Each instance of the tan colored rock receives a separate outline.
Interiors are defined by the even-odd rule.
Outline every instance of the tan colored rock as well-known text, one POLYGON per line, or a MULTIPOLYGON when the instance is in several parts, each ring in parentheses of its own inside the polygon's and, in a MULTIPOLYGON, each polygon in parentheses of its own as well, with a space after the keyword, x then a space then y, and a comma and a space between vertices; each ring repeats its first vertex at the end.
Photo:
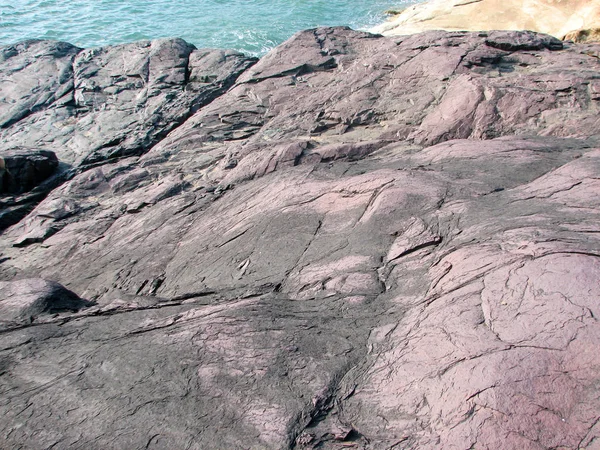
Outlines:
POLYGON ((592 42, 596 42, 600 41, 600 28, 595 28, 593 29, 583 29, 574 31, 567 33, 563 39, 572 41, 577 43, 592 42))
POLYGON ((600 23, 600 0, 450 0, 433 0, 411 6, 385 23, 376 27, 371 31, 387 35, 406 35, 431 30, 464 31, 497 30, 530 30, 546 33, 561 38, 572 32, 597 28, 600 23))

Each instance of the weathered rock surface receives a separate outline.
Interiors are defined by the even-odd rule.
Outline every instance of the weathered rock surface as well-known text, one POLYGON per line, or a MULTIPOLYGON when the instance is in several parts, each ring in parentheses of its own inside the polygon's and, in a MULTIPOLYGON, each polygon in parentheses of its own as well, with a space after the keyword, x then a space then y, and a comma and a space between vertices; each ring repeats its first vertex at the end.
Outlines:
POLYGON ((44 314, 55 314, 66 311, 75 312, 90 304, 56 282, 39 279, 23 279, 18 281, 6 282, 0 282, 0 331, 32 323, 44 314))
POLYGON ((0 137, 5 147, 36 147, 55 151, 60 161, 76 165, 87 164, 123 156, 143 153, 196 110, 226 90, 240 73, 255 61, 233 51, 211 50, 198 50, 181 39, 166 40, 146 41, 118 46, 82 50, 67 44, 48 41, 31 41, 2 48, 3 73, 8 75, 0 82, 5 99, 0 105, 0 137))
POLYGON ((65 167, 59 169, 59 162, 53 151, 21 148, 9 150, 0 150, 0 231, 16 223, 31 211, 51 190, 59 185, 66 178, 68 171, 65 167))
POLYGON ((600 42, 600 28, 588 28, 584 29, 581 29, 567 33, 564 38, 566 40, 570 40, 578 43, 589 42, 600 42))
MULTIPOLYGON (((72 96, 83 108, 82 116, 71 115, 71 129, 48 126, 72 106, 48 105, 4 127, 3 144, 53 149, 61 160, 75 165, 73 175, 0 237, 0 277, 11 285, 33 278, 57 281, 87 302, 77 312, 48 315, 0 333, 0 446, 32 448, 224 448, 505 449, 596 448, 600 442, 600 326, 600 115, 599 45, 566 43, 532 32, 430 33, 391 39, 343 28, 305 30, 253 65, 239 55, 192 50, 180 40, 80 52, 73 57, 72 96), (116 65, 151 58, 166 45, 169 49, 164 75, 152 76, 152 62, 138 90, 115 95, 124 81, 109 81, 116 65), (165 121, 132 114, 126 120, 113 102, 129 103, 159 77, 153 88, 165 121), (98 145, 122 123, 123 139, 111 146, 98 145), (203 89, 221 89, 198 101, 203 89), (105 119, 112 127, 92 128, 105 119)), ((37 61, 25 52, 19 53, 24 61, 37 61)))
POLYGON ((561 39, 571 39, 575 36, 587 36, 588 41, 598 37, 589 30, 600 27, 600 0, 430 0, 412 5, 392 17, 386 22, 374 28, 373 32, 389 35, 405 35, 433 30, 460 31, 503 30, 530 30, 550 34, 561 39))
POLYGON ((58 160, 55 154, 50 151, 27 149, 20 149, 18 150, 11 150, 0 153, 0 193, 10 193, 17 194, 29 191, 52 175, 58 167, 58 160))
MULTIPOLYGON (((233 51, 213 50, 198 50, 181 39, 152 40, 118 46, 83 50, 66 43, 34 40, 2 48, 0 59, 2 66, 0 109, 0 138, 3 149, 40 148, 54 152, 65 166, 61 174, 69 179, 68 166, 86 166, 125 156, 143 154, 200 107, 210 102, 230 87, 241 72, 253 64, 256 60, 233 51)), ((15 223, 31 210, 31 202, 27 199, 4 201, 5 211, 0 220, 0 229, 15 223)), ((39 189, 42 197, 48 190, 39 189)))

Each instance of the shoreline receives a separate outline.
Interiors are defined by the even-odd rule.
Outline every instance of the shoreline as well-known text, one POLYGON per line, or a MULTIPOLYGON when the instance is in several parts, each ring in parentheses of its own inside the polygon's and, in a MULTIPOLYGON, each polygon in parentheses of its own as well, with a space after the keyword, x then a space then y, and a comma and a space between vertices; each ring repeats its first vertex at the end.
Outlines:
POLYGON ((423 3, 412 5, 387 21, 371 29, 370 31, 388 36, 414 34, 420 32, 434 30, 457 31, 524 30, 546 33, 560 39, 583 41, 598 40, 600 33, 600 0, 564 0, 560 2, 549 0, 430 0, 423 3))
MULTIPOLYGON (((386 36, 410 35, 433 30, 456 31, 523 30, 529 30, 549 34, 560 39, 571 40, 578 42, 600 41, 600 0, 566 0, 556 4, 549 0, 504 1, 494 0, 431 0, 410 5, 375 26, 363 26, 356 29, 386 36)), ((230 47, 195 46, 199 48, 235 49, 253 57, 262 57, 279 44, 273 44, 259 52, 230 47)), ((156 39, 136 39, 123 42, 96 46, 87 46, 83 48, 95 48, 127 44, 142 41, 149 42, 156 39)), ((165 37, 157 39, 173 39, 177 37, 165 37)))
POLYGON ((120 45, 143 40, 182 38, 200 48, 234 49, 257 57, 285 41, 296 31, 321 26, 347 25, 357 29, 366 29, 378 24, 384 19, 383 11, 393 0, 370 0, 363 4, 350 6, 345 2, 324 5, 319 2, 300 2, 286 1, 270 6, 263 1, 254 2, 234 1, 229 6, 214 0, 203 0, 191 5, 182 0, 167 1, 161 0, 145 6, 138 0, 116 4, 110 0, 77 0, 67 3, 49 0, 39 10, 33 7, 35 0, 23 0, 30 8, 23 6, 22 11, 3 11, 1 16, 4 46, 32 38, 64 41, 85 48, 120 45), (64 23, 72 23, 70 28, 64 23))

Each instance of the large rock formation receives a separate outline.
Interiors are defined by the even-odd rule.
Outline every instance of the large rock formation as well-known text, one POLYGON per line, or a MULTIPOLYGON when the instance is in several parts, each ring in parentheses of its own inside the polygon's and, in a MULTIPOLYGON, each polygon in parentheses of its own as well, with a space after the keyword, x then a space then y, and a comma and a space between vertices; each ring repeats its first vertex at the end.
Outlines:
POLYGON ((549 36, 527 32, 430 33, 389 39, 342 28, 303 31, 254 64, 236 53, 195 50, 179 39, 81 51, 64 44, 38 42, 5 48, 1 69, 26 84, 35 72, 47 95, 14 86, 11 106, 3 106, 2 146, 52 150, 70 169, 65 181, 1 236, 0 307, 7 304, 14 319, 0 333, 0 447, 109 449, 136 448, 240 449, 323 448, 517 449, 597 448, 600 443, 600 186, 599 45, 563 43, 549 36), (75 296, 66 307, 54 308, 28 297, 19 308, 13 295, 23 283, 42 286, 40 279, 62 284, 75 296))
POLYGON ((462 31, 501 30, 531 30, 550 34, 559 38, 583 40, 598 40, 598 33, 596 29, 600 26, 600 0, 432 0, 412 5, 394 15, 386 22, 374 28, 373 32, 389 35, 404 35, 431 30, 462 31))
MULTIPOLYGON (((111 47, 82 50, 67 43, 33 40, 2 48, 0 52, 2 75, 0 86, 4 97, 0 103, 0 137, 4 151, 0 155, 5 156, 15 150, 43 149, 53 151, 64 165, 56 176, 59 180, 73 176, 71 167, 87 166, 126 156, 143 154, 193 113, 230 88, 238 75, 256 61, 234 51, 198 50, 181 39, 165 39, 111 47)), ((51 183, 45 190, 42 186, 35 194, 0 200, 6 211, 0 214, 0 230, 16 222, 32 209, 32 201, 39 201, 56 183, 51 183)))

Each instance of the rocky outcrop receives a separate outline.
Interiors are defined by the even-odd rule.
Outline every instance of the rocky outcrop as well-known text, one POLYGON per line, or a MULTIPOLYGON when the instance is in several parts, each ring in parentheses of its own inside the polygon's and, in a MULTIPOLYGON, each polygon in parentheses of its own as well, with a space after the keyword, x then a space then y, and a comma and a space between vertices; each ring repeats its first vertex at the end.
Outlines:
POLYGON ((38 185, 52 175, 58 167, 58 160, 56 156, 53 152, 49 151, 30 149, 19 149, 0 153, 0 193, 12 193, 16 194, 29 191, 38 185))
POLYGON ((373 32, 389 35, 405 35, 433 30, 460 31, 503 30, 531 30, 549 34, 561 39, 572 39, 574 35, 587 36, 589 40, 594 39, 590 29, 600 27, 600 2, 596 0, 563 0, 559 1, 547 0, 430 0, 426 2, 414 4, 392 16, 388 21, 374 28, 373 32))
POLYGON ((59 162, 54 152, 45 150, 20 148, 9 150, 0 150, 0 231, 17 222, 30 212, 48 193, 65 179, 67 172, 64 167, 59 170, 59 162))
MULTIPOLYGON (((33 279, 54 280, 86 301, 73 312, 44 313, 0 333, 0 446, 35 448, 367 448, 593 448, 600 440, 599 366, 600 194, 599 45, 566 43, 533 32, 433 32, 391 39, 340 27, 301 32, 253 65, 238 54, 193 50, 180 40, 83 51, 73 56, 71 99, 77 106, 46 104, 2 129, 3 143, 54 150, 60 160, 73 166, 72 176, 0 236, 0 277, 11 285, 33 279), (154 119, 121 111, 141 96, 153 104, 154 119), (137 59, 150 62, 140 82, 122 64, 137 59), (69 129, 49 126, 62 114, 71 114, 69 129), (99 142, 119 133, 127 135, 105 147, 99 142), (156 76, 152 67, 169 67, 156 76), (153 51, 163 55, 153 66, 153 51), (93 127, 111 120, 113 127, 93 127)), ((33 65, 38 60, 24 51, 19 56, 33 65)))
MULTIPOLYGON (((65 166, 62 172, 68 172, 69 167, 79 168, 127 156, 143 154, 203 105, 208 104, 231 86, 239 74, 252 65, 256 60, 233 51, 213 50, 198 50, 181 39, 146 41, 118 46, 83 50, 65 43, 33 40, 2 48, 0 56, 2 75, 0 88, 5 95, 5 101, 0 104, 0 137, 4 149, 39 148, 54 152, 65 166)), ((31 208, 28 201, 12 200, 4 202, 11 212, 0 217, 0 226, 4 228, 20 220, 31 208), (28 207, 19 208, 24 202, 28 207)), ((70 178, 74 173, 62 173, 63 177, 70 178)))
POLYGON ((48 41, 29 41, 2 49, 3 78, 0 87, 10 95, 0 109, 3 118, 0 122, 1 136, 5 147, 39 147, 56 152, 60 161, 73 165, 84 165, 124 156, 142 154, 200 107, 210 102, 232 84, 236 77, 253 63, 254 59, 232 51, 212 50, 198 50, 181 39, 146 41, 118 46, 82 50, 67 44, 48 41), (37 77, 41 73, 41 82, 37 77))
POLYGON ((582 29, 570 32, 565 35, 564 39, 573 41, 578 43, 589 42, 600 42, 600 28, 593 28, 589 29, 582 29))
POLYGON ((0 332, 13 328, 28 325, 38 321, 42 315, 56 315, 62 312, 76 312, 91 304, 81 299, 77 295, 55 282, 39 279, 22 279, 17 281, 7 282, 0 282, 0 332))

